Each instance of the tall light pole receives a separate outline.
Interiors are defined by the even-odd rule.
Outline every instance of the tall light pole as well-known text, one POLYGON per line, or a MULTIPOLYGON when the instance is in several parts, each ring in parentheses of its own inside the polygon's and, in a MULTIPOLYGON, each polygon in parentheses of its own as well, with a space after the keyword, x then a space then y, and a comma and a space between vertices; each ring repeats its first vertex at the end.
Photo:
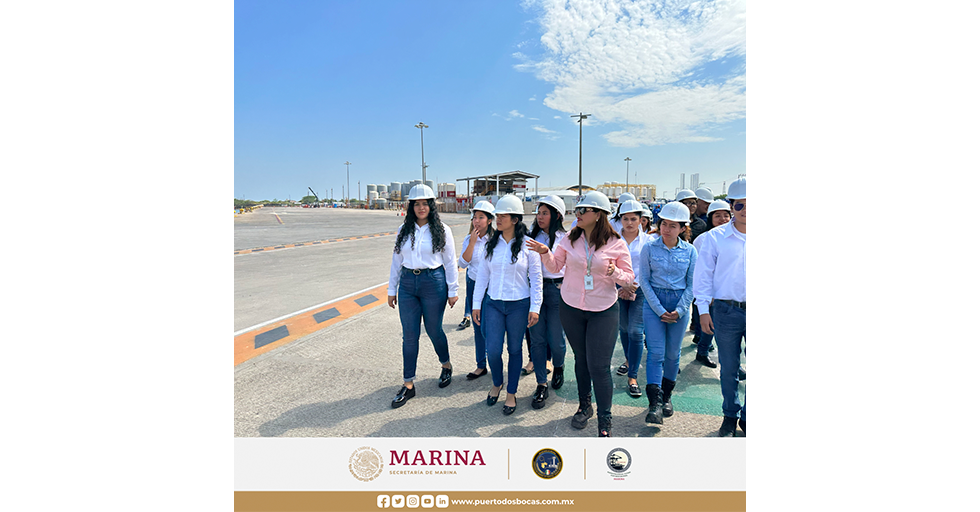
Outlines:
POLYGON ((428 125, 426 125, 422 122, 419 122, 415 127, 420 129, 420 134, 422 157, 422 181, 425 185, 426 177, 426 168, 424 156, 424 128, 428 128, 428 125))
POLYGON ((345 201, 345 207, 349 208, 349 192, 350 188, 349 183, 349 165, 351 165, 350 161, 346 161, 345 164, 347 167, 347 195, 345 201))
POLYGON ((579 115, 573 115, 570 117, 577 117, 579 118, 578 122, 580 126, 580 135, 579 168, 579 181, 578 190, 579 198, 581 198, 583 194, 582 193, 582 127, 583 121, 592 114, 583 114, 581 111, 579 115))
POLYGON ((628 177, 629 163, 631 160, 631 158, 630 157, 626 157, 624 160, 627 164, 626 184, 627 193, 628 191, 628 177))

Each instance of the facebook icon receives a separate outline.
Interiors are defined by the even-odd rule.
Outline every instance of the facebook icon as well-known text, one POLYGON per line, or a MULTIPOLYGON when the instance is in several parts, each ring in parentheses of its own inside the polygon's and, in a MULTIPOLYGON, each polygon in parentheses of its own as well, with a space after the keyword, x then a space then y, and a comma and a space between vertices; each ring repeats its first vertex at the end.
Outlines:
POLYGON ((387 495, 378 495, 377 500, 377 504, 378 508, 388 508, 391 506, 390 501, 390 497, 387 495))

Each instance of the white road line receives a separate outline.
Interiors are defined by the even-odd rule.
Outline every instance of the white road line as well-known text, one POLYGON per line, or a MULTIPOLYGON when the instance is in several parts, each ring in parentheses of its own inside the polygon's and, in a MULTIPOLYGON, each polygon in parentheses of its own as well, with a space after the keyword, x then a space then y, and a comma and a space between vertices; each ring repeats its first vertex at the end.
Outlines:
POLYGON ((235 332, 233 337, 236 337, 242 334, 289 318, 333 303, 366 292, 379 286, 385 285, 389 282, 385 281, 385 282, 377 284, 356 292, 316 305, 291 313, 282 316, 235 332))

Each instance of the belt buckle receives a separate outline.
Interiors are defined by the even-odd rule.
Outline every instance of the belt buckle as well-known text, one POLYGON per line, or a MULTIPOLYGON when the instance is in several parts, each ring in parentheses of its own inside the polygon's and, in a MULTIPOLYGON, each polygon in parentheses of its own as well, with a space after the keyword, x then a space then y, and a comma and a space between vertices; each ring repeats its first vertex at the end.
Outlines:
POLYGON ((421 273, 421 269, 412 269, 412 272, 416 275, 420 275, 421 273))

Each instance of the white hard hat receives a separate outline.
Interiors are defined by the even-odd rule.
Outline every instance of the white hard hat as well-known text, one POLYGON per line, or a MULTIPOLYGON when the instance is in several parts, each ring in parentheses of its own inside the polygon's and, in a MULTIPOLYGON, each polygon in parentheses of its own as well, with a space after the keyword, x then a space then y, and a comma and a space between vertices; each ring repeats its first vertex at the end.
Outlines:
POLYGON ((636 197, 632 194, 628 192, 625 192, 620 195, 618 199, 618 203, 621 204, 628 200, 636 200, 636 197))
POLYGON ((651 210, 647 208, 646 210, 645 208, 641 214, 642 217, 646 217, 651 219, 652 221, 653 217, 653 214, 651 210))
POLYGON ((513 194, 509 194, 499 198, 494 208, 495 215, 504 214, 524 215, 523 204, 520 198, 513 194))
POLYGON ((742 177, 735 181, 730 184, 728 190, 727 199, 731 200, 740 199, 746 199, 746 178, 742 177))
POLYGON ((675 201, 666 204, 661 210, 659 214, 659 217, 664 220, 669 220, 677 222, 689 222, 691 215, 689 208, 680 202, 675 201))
POLYGON ((695 193, 689 189, 681 189, 677 194, 674 201, 680 201, 685 200, 691 198, 695 198, 697 197, 695 193))
POLYGON ((695 194, 698 199, 709 203, 714 200, 714 195, 710 188, 706 187, 701 187, 695 190, 695 194))
POLYGON ((723 210, 731 212, 730 207, 728 202, 724 200, 713 200, 709 206, 707 212, 707 216, 710 216, 715 211, 723 210))
POLYGON ((473 213, 478 210, 486 213, 491 217, 494 215, 495 209, 493 205, 488 201, 482 200, 477 202, 472 209, 471 216, 471 220, 473 217, 473 213))
POLYGON ((411 189, 407 200, 435 199, 436 197, 432 190, 429 186, 422 184, 414 186, 411 189))
POLYGON ((641 212, 644 210, 642 205, 639 201, 633 200, 627 200, 622 203, 619 209, 618 214, 621 216, 627 213, 641 212))
POLYGON ((600 209, 604 211, 608 214, 612 214, 612 211, 608 197, 603 193, 596 191, 590 191, 583 195, 582 197, 576 205, 576 208, 581 207, 590 207, 600 209))
POLYGON ((559 216, 563 216, 565 211, 565 207, 564 200, 560 197, 556 195, 550 195, 540 199, 538 201, 539 204, 546 204, 553 207, 557 211, 559 216))

